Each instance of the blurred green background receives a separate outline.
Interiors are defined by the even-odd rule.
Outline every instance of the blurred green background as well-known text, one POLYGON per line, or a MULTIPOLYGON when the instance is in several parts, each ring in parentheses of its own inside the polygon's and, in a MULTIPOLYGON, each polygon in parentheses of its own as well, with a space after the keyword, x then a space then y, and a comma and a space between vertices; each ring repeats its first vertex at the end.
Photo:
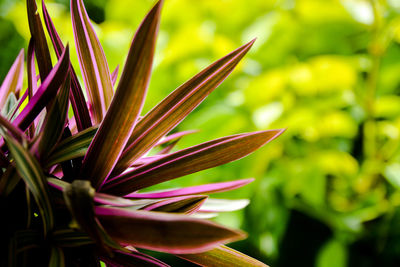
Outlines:
MULTIPOLYGON (((220 215, 215 219, 223 224, 243 229, 249 233, 249 238, 231 246, 274 266, 307 266, 327 267, 364 266, 399 266, 400 256, 400 0, 356 0, 166 0, 163 11, 155 64, 145 109, 147 111, 175 88, 206 66, 254 37, 258 38, 253 48, 231 76, 179 126, 178 130, 199 129, 199 133, 184 138, 180 143, 181 148, 223 136, 243 132, 287 127, 287 131, 279 138, 245 159, 163 184, 157 188, 165 188, 254 177, 256 181, 244 188, 214 196, 220 198, 250 198, 252 203, 244 210, 220 215)), ((96 23, 96 29, 112 70, 119 64, 123 65, 135 29, 153 4, 154 0, 85 0, 89 15, 96 23)), ((24 0, 1 0, 0 5, 0 76, 2 80, 20 49, 27 46, 29 34, 24 0)), ((45 1, 63 40, 74 47, 68 0, 45 1)), ((170 264, 183 266, 182 262, 168 257, 170 264)), ((74 52, 72 59, 77 70, 80 70, 74 52)))

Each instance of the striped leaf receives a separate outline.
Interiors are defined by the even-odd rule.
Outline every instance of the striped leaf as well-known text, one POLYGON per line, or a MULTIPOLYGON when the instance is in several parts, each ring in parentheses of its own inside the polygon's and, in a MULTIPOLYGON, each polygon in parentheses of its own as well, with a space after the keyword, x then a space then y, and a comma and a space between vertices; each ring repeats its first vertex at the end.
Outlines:
POLYGON ((69 95, 70 89, 70 78, 68 75, 66 80, 62 86, 51 108, 47 113, 45 122, 43 124, 38 146, 38 154, 41 160, 47 157, 53 148, 60 138, 64 128, 66 122, 67 116, 69 95))
POLYGON ((230 248, 226 246, 220 246, 213 249, 202 253, 194 254, 182 254, 178 256, 184 259, 199 265, 201 266, 216 267, 230 267, 234 266, 239 267, 268 267, 267 265, 261 262, 242 253, 230 248))
POLYGON ((130 198, 165 198, 181 196, 199 194, 223 192, 236 189, 241 187, 255 180, 253 179, 244 179, 240 180, 209 184, 195 186, 163 191, 154 192, 138 193, 132 193, 124 196, 130 198))
POLYGON ((119 195, 125 195, 140 189, 199 171, 217 166, 239 159, 249 154, 275 138, 281 134, 284 130, 270 130, 236 135, 225 137, 188 148, 165 156, 155 161, 131 171, 128 171, 108 181, 102 189, 104 192, 119 195))
POLYGON ((59 61, 51 71, 46 79, 42 83, 27 105, 13 122, 14 125, 18 126, 21 130, 25 131, 45 106, 49 104, 51 100, 53 100, 56 95, 59 88, 63 83, 67 77, 70 63, 69 58, 69 50, 68 45, 62 55, 59 61))
POLYGON ((42 81, 46 79, 52 69, 52 65, 51 58, 46 38, 44 32, 42 23, 37 9, 36 0, 27 0, 27 9, 29 26, 32 38, 34 42, 35 53, 37 58, 37 62, 39 69, 40 76, 42 81))
POLYGON ((143 105, 150 76, 156 40, 159 25, 161 5, 161 0, 153 8, 145 18, 136 33, 131 45, 129 53, 117 88, 111 105, 92 142, 84 159, 80 177, 87 177, 96 189, 100 187, 111 172, 123 150, 134 128, 143 105))
POLYGON ((6 143, 15 162, 17 171, 28 187, 34 198, 39 208, 40 213, 43 221, 44 233, 46 234, 53 228, 54 222, 54 218, 51 204, 49 196, 49 190, 43 173, 41 167, 33 155, 19 143, 14 139, 7 134, 4 134, 4 136, 6 143))
POLYGON ((138 211, 128 210, 120 208, 104 207, 95 207, 96 215, 107 232, 116 240, 122 243, 131 245, 136 247, 171 253, 196 253, 206 251, 224 243, 244 238, 244 233, 226 228, 210 221, 202 220, 183 215, 148 211, 138 211))
POLYGON ((200 208, 206 200, 208 196, 196 195, 187 196, 172 198, 164 200, 159 201, 153 204, 147 206, 143 208, 143 210, 154 211, 166 212, 175 213, 179 213, 192 214, 200 209, 200 208))
POLYGON ((101 122, 111 102, 113 95, 111 77, 108 64, 102 47, 97 37, 86 11, 82 0, 71 0, 71 15, 76 46, 80 65, 92 109, 92 115, 93 123, 97 124, 101 122))
POLYGON ((63 140, 59 143, 57 145, 51 153, 46 161, 46 166, 49 167, 62 162, 84 156, 97 130, 97 126, 93 126, 86 129, 76 134, 63 140))
POLYGON ((230 74, 252 45, 254 41, 252 41, 247 44, 239 48, 211 65, 182 85, 173 92, 148 113, 139 121, 137 126, 134 130, 122 155, 115 168, 114 173, 119 174, 127 168, 136 160, 142 156, 154 146, 160 139, 177 125, 193 110, 230 74))
POLYGON ((145 254, 139 252, 133 251, 127 253, 118 251, 114 251, 113 255, 112 257, 105 255, 100 256, 100 259, 108 265, 106 266, 125 267, 138 267, 136 266, 145 267, 170 267, 166 264, 157 259, 145 254))
POLYGON ((49 264, 48 266, 51 267, 64 267, 65 265, 65 259, 63 251, 61 248, 52 246, 54 247, 51 248, 49 264))
POLYGON ((19 92, 22 88, 23 79, 24 59, 24 50, 22 49, 15 60, 4 80, 0 88, 0 108, 3 108, 7 100, 9 94, 19 92))
MULTIPOLYGON (((70 65, 71 71, 71 91, 70 98, 78 130, 81 131, 93 125, 92 124, 89 113, 83 93, 79 82, 72 64, 70 65)), ((60 58, 64 50, 64 46, 60 38, 52 21, 45 5, 45 1, 42 1, 42 8, 45 24, 53 45, 55 51, 58 59, 60 58)))

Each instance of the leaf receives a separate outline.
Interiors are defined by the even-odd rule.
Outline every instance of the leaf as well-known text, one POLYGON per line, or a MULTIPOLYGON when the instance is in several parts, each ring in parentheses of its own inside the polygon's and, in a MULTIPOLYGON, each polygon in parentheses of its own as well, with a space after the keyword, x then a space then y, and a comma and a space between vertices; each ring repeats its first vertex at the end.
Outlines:
POLYGON ((61 229, 53 231, 52 236, 52 240, 54 240, 55 244, 56 245, 60 247, 75 247, 82 246, 90 244, 93 244, 93 240, 85 233, 74 229, 61 229))
POLYGON ((114 71, 113 71, 111 75, 112 85, 114 86, 116 83, 118 76, 119 69, 119 65, 117 65, 117 66, 114 71))
POLYGON ((182 196, 187 195, 202 194, 222 192, 229 191, 234 189, 239 188, 255 180, 253 179, 244 179, 240 180, 209 184, 195 186, 182 188, 178 189, 170 190, 156 192, 136 193, 132 193, 125 196, 131 198, 164 198, 182 196))
MULTIPOLYGON (((0 115, 0 125, 6 129, 7 129, 10 134, 19 141, 22 142, 22 141, 26 141, 26 137, 24 133, 20 129, 16 127, 11 123, 7 119, 0 115)), ((0 133, 1 132, 4 130, 0 129, 0 133)))
POLYGON ((24 59, 24 50, 22 49, 18 55, 6 76, 0 88, 0 108, 3 108, 10 93, 15 93, 21 90, 22 88, 23 79, 24 59))
POLYGON ((207 199, 199 210, 201 212, 229 212, 239 210, 244 208, 248 205, 250 201, 247 199, 237 199, 233 200, 223 199, 214 199, 208 198, 210 199, 207 199))
POLYGON ((27 0, 27 9, 29 26, 32 38, 33 38, 34 42, 35 53, 37 58, 37 62, 41 79, 43 81, 46 79, 52 69, 52 65, 51 58, 49 50, 41 21, 39 14, 37 10, 36 0, 27 0))
POLYGON ((175 90, 148 113, 139 121, 131 136, 125 149, 114 170, 115 175, 121 173, 135 161, 142 156, 154 146, 160 139, 177 125, 206 98, 233 70, 250 48, 254 41, 252 41, 247 44, 239 48, 211 65, 175 90))
MULTIPOLYGON (((92 126, 91 120, 84 96, 79 82, 72 64, 70 64, 71 74, 71 92, 70 96, 71 102, 77 125, 78 131, 81 131, 92 126)), ((46 27, 50 37, 55 51, 58 59, 60 58, 64 49, 64 46, 60 38, 52 21, 45 5, 44 1, 42 1, 42 7, 43 15, 46 27)))
POLYGON ((104 52, 94 30, 86 11, 82 0, 71 0, 71 15, 76 46, 80 65, 92 109, 92 115, 93 123, 97 124, 101 122, 111 102, 113 94, 111 78, 107 61, 105 57, 104 52))
POLYGON ((143 21, 135 35, 117 88, 112 103, 91 144, 83 161, 81 172, 81 177, 85 177, 90 180, 96 189, 100 187, 111 172, 123 150, 133 130, 142 107, 150 77, 155 45, 159 22, 162 1, 159 1, 148 14, 143 21))
POLYGON ((193 196, 187 196, 172 198, 160 201, 156 203, 147 206, 143 208, 143 210, 154 211, 166 212, 173 213, 180 213, 191 214, 199 210, 200 208, 206 200, 208 196, 198 195, 193 196))
POLYGON ((187 131, 183 131, 174 133, 170 135, 166 136, 160 140, 159 140, 155 146, 159 146, 165 144, 169 142, 172 142, 177 140, 187 135, 192 134, 197 132, 199 131, 194 130, 191 130, 187 131))
POLYGON ((14 93, 10 92, 8 96, 6 101, 2 109, 1 110, 1 114, 7 118, 9 120, 11 119, 12 113, 14 113, 16 106, 17 108, 18 102, 18 101, 14 93))
POLYGON ((176 255, 182 258, 189 261, 202 266, 215 267, 229 267, 233 266, 240 267, 252 267, 256 266, 261 267, 268 267, 267 265, 257 260, 237 251, 230 248, 226 246, 220 246, 213 249, 202 253, 194 254, 184 254, 176 255))
POLYGON ((15 160, 16 168, 21 177, 31 192, 39 208, 39 211, 43 220, 43 226, 45 235, 53 228, 54 222, 53 212, 49 196, 49 190, 41 168, 38 162, 30 152, 26 149, 14 139, 6 134, 3 134, 11 154, 15 160))
POLYGON ((124 173, 108 181, 103 188, 102 191, 113 194, 120 195, 125 195, 140 189, 199 171, 217 166, 242 158, 280 135, 285 130, 271 130, 235 135, 221 138, 188 148, 165 156, 158 160, 133 170, 124 173))
POLYGON ((136 266, 145 267, 154 267, 158 266, 162 267, 166 267, 170 266, 166 264, 157 259, 145 254, 139 252, 131 251, 130 253, 126 253, 118 251, 114 251, 114 253, 113 257, 109 257, 102 255, 101 254, 100 259, 111 266, 138 267, 136 266))
POLYGON ((241 239, 245 235, 241 232, 226 228, 210 221, 197 219, 182 215, 147 211, 135 211, 118 208, 106 207, 95 207, 95 212, 101 223, 109 234, 116 240, 122 243, 131 245, 136 247, 171 253, 192 253, 203 252, 223 243, 241 239))
POLYGON ((65 265, 65 260, 63 251, 61 248, 52 246, 54 247, 51 247, 51 251, 49 263, 48 267, 64 267, 65 265))
POLYGON ((14 189, 20 180, 21 179, 17 172, 14 164, 10 164, 2 175, 0 181, 0 196, 7 197, 14 189))
POLYGON ((38 89, 36 93, 17 117, 13 122, 14 125, 18 126, 21 130, 25 131, 44 107, 52 100, 57 93, 59 87, 63 83, 67 76, 69 71, 69 50, 68 45, 63 53, 63 54, 59 61, 51 71, 47 78, 43 81, 41 85, 38 89))
MULTIPOLYGON (((29 101, 32 98, 33 94, 37 92, 37 82, 35 64, 34 45, 34 41, 32 37, 31 36, 30 42, 29 40, 27 59, 27 66, 28 86, 27 91, 29 101)), ((35 125, 32 123, 29 128, 28 131, 28 137, 33 138, 36 131, 35 129, 35 125)))
POLYGON ((68 75, 57 96, 51 108, 47 114, 41 133, 40 138, 38 142, 38 154, 41 160, 47 157, 53 148, 60 138, 63 132, 64 127, 66 123, 67 117, 68 105, 70 86, 70 79, 69 75, 68 75))
POLYGON ((63 140, 59 143, 57 145, 51 153, 48 158, 45 165, 49 167, 61 162, 84 156, 85 155, 89 145, 93 138, 97 130, 97 126, 93 126, 82 131, 77 134, 67 138, 63 140))

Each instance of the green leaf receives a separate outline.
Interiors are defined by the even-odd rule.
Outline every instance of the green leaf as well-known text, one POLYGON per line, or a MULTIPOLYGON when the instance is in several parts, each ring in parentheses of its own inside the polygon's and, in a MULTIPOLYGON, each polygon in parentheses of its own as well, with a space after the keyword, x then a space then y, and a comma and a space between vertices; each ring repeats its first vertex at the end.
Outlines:
POLYGON ((54 219, 53 212, 49 196, 49 190, 43 173, 41 167, 33 155, 19 143, 14 139, 7 134, 4 134, 4 136, 6 143, 15 162, 17 170, 23 180, 28 187, 34 198, 38 206, 43 222, 44 233, 47 234, 53 227, 54 223, 54 219))
POLYGON ((202 253, 194 254, 184 254, 176 255, 184 259, 203 266, 214 267, 229 267, 233 266, 240 267, 252 267, 256 266, 261 267, 268 267, 267 265, 257 260, 235 250, 225 246, 221 246, 202 253))
POLYGON ((342 243, 337 240, 332 239, 325 244, 324 244, 318 254, 316 261, 316 267, 346 267, 347 265, 347 260, 348 256, 347 253, 347 249, 342 243))
POLYGON ((17 172, 14 164, 10 164, 2 175, 0 181, 0 196, 6 197, 7 196, 12 192, 20 180, 21 179, 17 172))
POLYGON ((65 261, 64 254, 62 249, 58 247, 52 247, 51 250, 50 258, 48 267, 64 267, 65 265, 65 261))
POLYGON ((41 160, 47 157, 61 136, 66 122, 67 117, 68 105, 70 86, 70 79, 69 75, 68 75, 57 96, 51 108, 47 114, 46 119, 42 128, 41 135, 39 140, 38 149, 38 154, 41 160))
POLYGON ((86 153, 90 143, 92 140, 97 130, 97 126, 93 126, 86 129, 72 136, 65 139, 58 144, 51 153, 46 161, 45 167, 49 167, 61 162, 84 156, 86 153))
POLYGON ((159 1, 148 14, 140 26, 133 40, 116 92, 110 107, 101 125, 92 142, 84 159, 80 176, 89 179, 96 189, 100 187, 111 172, 123 150, 134 128, 143 105, 150 77, 156 40, 157 33, 159 25, 161 5, 162 1, 159 1))
POLYGON ((75 247, 82 246, 90 244, 93 244, 94 242, 86 233, 72 229, 61 229, 54 231, 52 234, 52 240, 54 240, 55 244, 60 247, 75 247))

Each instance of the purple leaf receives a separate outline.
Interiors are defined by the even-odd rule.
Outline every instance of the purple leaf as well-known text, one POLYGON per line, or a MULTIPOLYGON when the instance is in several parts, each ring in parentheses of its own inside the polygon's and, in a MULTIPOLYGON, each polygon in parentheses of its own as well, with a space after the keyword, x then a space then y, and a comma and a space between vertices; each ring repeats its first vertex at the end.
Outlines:
POLYGON ((23 80, 24 58, 24 50, 22 49, 18 55, 6 76, 0 88, 0 108, 3 108, 8 96, 11 92, 15 93, 20 91, 22 87, 23 80))
POLYGON ((105 192, 120 195, 125 195, 134 191, 199 171, 217 166, 242 158, 280 135, 285 130, 270 130, 236 135, 225 137, 198 145, 167 155, 156 161, 133 170, 124 173, 108 181, 102 189, 105 192))
POLYGON ((98 189, 111 172, 123 150, 132 132, 135 125, 143 104, 150 76, 156 39, 159 23, 160 13, 162 1, 159 1, 148 14, 140 26, 133 40, 114 98, 106 115, 90 145, 82 164, 81 177, 85 177, 90 180, 95 188, 98 189))
POLYGON ((38 142, 38 156, 42 161, 47 158, 50 153, 59 140, 62 134, 67 120, 68 104, 69 95, 70 87, 70 76, 68 75, 57 96, 46 116, 38 142))
POLYGON ((159 201, 153 204, 147 206, 143 208, 143 210, 154 211, 166 212, 173 213, 179 213, 192 214, 200 209, 200 208, 207 198, 207 196, 201 195, 192 195, 190 196, 185 196, 173 198, 168 199, 159 201))
POLYGON ((178 189, 170 190, 157 192, 137 193, 132 193, 125 196, 131 198, 166 198, 180 196, 199 194, 215 193, 228 191, 239 188, 255 180, 253 179, 245 179, 241 180, 217 183, 189 187, 178 189))
POLYGON ((224 243, 244 238, 244 233, 226 228, 210 221, 197 219, 182 215, 147 211, 135 211, 118 208, 106 207, 95 207, 95 211, 97 216, 107 232, 116 240, 122 243, 131 245, 136 247, 171 253, 196 253, 206 251, 224 243))
POLYGON ((69 72, 69 50, 67 46, 63 53, 63 54, 59 61, 51 71, 46 79, 42 83, 37 92, 32 98, 27 105, 13 122, 14 125, 18 126, 21 130, 25 131, 27 128, 33 121, 40 112, 54 97, 56 95, 59 88, 66 78, 69 72))
POLYGON ((101 122, 111 102, 113 94, 111 78, 107 61, 103 50, 87 14, 82 0, 71 0, 71 14, 75 39, 78 57, 86 88, 92 107, 92 115, 93 123, 97 124, 101 122))
POLYGON ((166 264, 157 259, 145 254, 139 252, 133 251, 129 253, 118 251, 114 251, 113 255, 112 257, 104 255, 100 255, 100 259, 108 265, 118 267, 135 267, 139 266, 144 267, 166 267, 170 266, 166 264))
POLYGON ((52 68, 51 56, 49 50, 41 21, 39 14, 37 10, 36 0, 27 0, 27 9, 29 25, 31 35, 34 41, 35 53, 37 58, 37 62, 41 79, 43 82, 47 78, 52 68))
MULTIPOLYGON (((70 97, 73 110, 76 120, 78 131, 81 131, 92 126, 91 120, 84 96, 79 82, 72 64, 70 65, 71 71, 71 92, 70 97)), ((59 58, 64 50, 64 46, 58 34, 49 14, 45 5, 44 1, 42 1, 42 9, 46 27, 49 34, 55 51, 58 59, 59 58)))
POLYGON ((189 130, 187 131, 183 131, 174 133, 170 135, 166 136, 160 140, 159 140, 155 146, 159 146, 167 143, 170 142, 174 141, 183 137, 187 135, 192 134, 198 132, 197 130, 189 130))
POLYGON ((212 64, 201 72, 175 90, 141 119, 132 134, 125 149, 114 170, 114 174, 118 174, 122 172, 136 160, 141 157, 148 151, 166 134, 178 124, 193 110, 232 72, 235 67, 251 47, 254 41, 253 40, 212 64))
MULTIPOLYGON (((35 92, 36 94, 37 88, 37 82, 35 66, 34 49, 34 42, 32 38, 31 38, 28 46, 27 63, 28 83, 28 87, 26 92, 28 96, 29 101, 32 97, 35 92)), ((35 131, 35 126, 36 125, 32 124, 29 128, 29 133, 28 133, 30 138, 33 138, 35 131)))
POLYGON ((216 267, 229 267, 233 266, 240 267, 268 267, 267 265, 261 262, 242 253, 225 246, 221 246, 202 253, 194 254, 182 254, 177 256, 201 266, 216 267))
POLYGON ((119 65, 117 65, 117 66, 113 72, 112 71, 111 77, 113 86, 115 85, 118 77, 119 67, 119 65))

